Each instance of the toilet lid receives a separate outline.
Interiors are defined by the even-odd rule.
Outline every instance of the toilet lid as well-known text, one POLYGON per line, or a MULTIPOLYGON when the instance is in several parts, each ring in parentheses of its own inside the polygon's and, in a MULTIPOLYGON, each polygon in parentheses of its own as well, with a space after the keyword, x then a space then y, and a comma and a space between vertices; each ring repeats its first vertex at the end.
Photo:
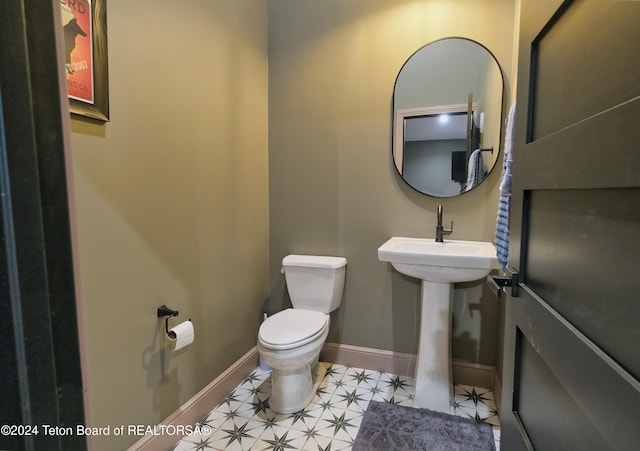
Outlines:
POLYGON ((264 346, 274 349, 285 349, 300 346, 312 341, 318 336, 322 334, 327 326, 329 318, 327 314, 321 312, 297 309, 286 309, 266 319, 259 328, 259 338, 264 346))

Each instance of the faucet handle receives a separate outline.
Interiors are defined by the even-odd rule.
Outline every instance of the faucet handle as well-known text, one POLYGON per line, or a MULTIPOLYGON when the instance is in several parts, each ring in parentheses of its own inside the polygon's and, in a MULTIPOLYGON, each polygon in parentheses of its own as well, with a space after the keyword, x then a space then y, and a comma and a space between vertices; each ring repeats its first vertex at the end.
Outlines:
POLYGON ((452 235, 453 231, 453 219, 451 222, 451 225, 449 229, 442 228, 442 235, 452 235))

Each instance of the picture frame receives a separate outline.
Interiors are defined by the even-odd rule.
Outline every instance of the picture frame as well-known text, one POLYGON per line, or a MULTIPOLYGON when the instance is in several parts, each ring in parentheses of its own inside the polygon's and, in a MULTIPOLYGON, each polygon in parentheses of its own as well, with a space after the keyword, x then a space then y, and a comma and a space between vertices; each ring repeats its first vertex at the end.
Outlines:
POLYGON ((65 69, 70 113, 100 121, 109 121, 109 100, 108 67, 106 4, 106 0, 60 0, 61 13, 65 47, 65 69))

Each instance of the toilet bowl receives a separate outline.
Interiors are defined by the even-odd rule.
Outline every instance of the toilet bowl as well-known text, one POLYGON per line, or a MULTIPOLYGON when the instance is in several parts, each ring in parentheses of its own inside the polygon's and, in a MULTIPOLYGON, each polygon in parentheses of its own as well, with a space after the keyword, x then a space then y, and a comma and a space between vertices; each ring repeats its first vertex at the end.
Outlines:
POLYGON ((315 393, 315 386, 318 381, 315 373, 319 355, 329 331, 329 317, 326 313, 302 310, 287 309, 267 319, 260 328, 258 347, 261 357, 272 369, 272 389, 269 405, 272 410, 279 413, 291 413, 303 409, 312 399, 315 393), (295 326, 298 336, 291 332, 287 327, 295 326))
POLYGON ((346 259, 337 257, 289 255, 283 259, 283 270, 293 307, 277 313, 266 319, 260 327, 257 346, 261 357, 272 369, 272 390, 269 403, 271 409, 279 413, 292 413, 303 409, 313 398, 318 385, 324 375, 317 374, 319 354, 328 335, 330 323, 329 313, 338 308, 341 302, 344 284, 346 259))

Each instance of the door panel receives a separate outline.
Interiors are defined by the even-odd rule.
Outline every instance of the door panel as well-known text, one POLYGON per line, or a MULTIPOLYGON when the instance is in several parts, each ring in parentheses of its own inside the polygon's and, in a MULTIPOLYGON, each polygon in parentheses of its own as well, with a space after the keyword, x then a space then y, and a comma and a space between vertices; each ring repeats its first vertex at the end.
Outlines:
MULTIPOLYGON (((640 91, 634 71, 639 67, 640 52, 628 50, 629 43, 640 42, 640 28, 637 24, 637 15, 640 8, 640 2, 602 0, 598 1, 575 1, 565 10, 561 9, 548 24, 549 28, 536 38, 532 45, 535 59, 534 71, 533 126, 531 137, 537 139, 597 114, 607 108, 616 106, 631 98, 640 95, 640 91)), ((565 8, 571 3, 566 1, 565 8)))
MULTIPOLYGON (((513 353, 515 381, 513 388, 515 395, 507 408, 503 402, 502 418, 515 411, 536 450, 578 450, 634 449, 640 436, 636 426, 640 415, 640 383, 635 379, 526 286, 521 286, 520 296, 511 300, 510 320, 514 322, 513 334, 516 345, 513 353), (527 422, 537 417, 538 421, 527 422), (549 442, 555 436, 558 440, 549 442), (590 439, 581 445, 586 437, 590 439)), ((514 438, 507 422, 503 427, 501 444, 505 450, 511 450, 510 443, 514 438)))
POLYGON ((59 2, 34 0, 1 0, 0 5, 0 173, 0 321, 0 424, 39 426, 38 434, 0 435, 0 450, 82 450, 87 448, 85 436, 44 434, 41 425, 71 427, 84 423, 83 389, 80 362, 65 166, 64 139, 65 129, 61 114, 66 98, 61 99, 55 34, 59 27, 59 2))
POLYGON ((637 299, 640 292, 640 280, 632 266, 625 267, 616 263, 640 261, 640 189, 629 188, 611 189, 550 190, 530 191, 528 222, 528 251, 526 255, 527 286, 596 345, 602 349, 636 378, 640 378, 640 356, 638 348, 640 341, 640 304, 637 299))
POLYGON ((589 419, 576 403, 561 382, 522 332, 518 330, 517 339, 519 343, 519 375, 517 411, 524 427, 536 449, 561 449, 602 450, 607 448, 600 437, 593 432, 589 419), (561 428, 556 426, 562 424, 561 428))
POLYGON ((640 2, 605 0, 522 0, 516 125, 515 129, 510 256, 509 266, 519 274, 518 297, 507 295, 502 407, 501 411, 502 449, 575 450, 634 449, 640 440, 637 424, 640 414, 640 327, 640 278, 637 273, 640 256, 640 128, 636 125, 640 115, 640 27, 640 2))

